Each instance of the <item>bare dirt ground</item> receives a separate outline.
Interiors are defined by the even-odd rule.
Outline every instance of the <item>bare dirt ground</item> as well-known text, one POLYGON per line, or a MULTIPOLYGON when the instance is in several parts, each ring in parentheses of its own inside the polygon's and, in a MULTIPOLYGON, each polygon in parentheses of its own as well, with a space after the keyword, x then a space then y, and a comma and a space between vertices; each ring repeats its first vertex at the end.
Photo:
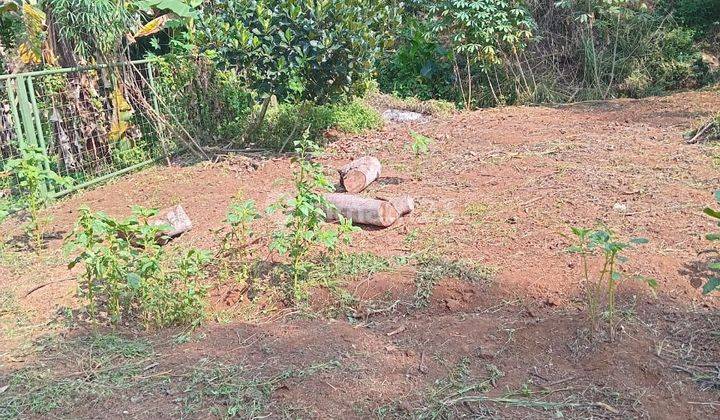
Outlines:
MULTIPOLYGON (((558 107, 514 107, 463 113, 415 124, 389 124, 379 131, 356 137, 342 136, 330 145, 323 164, 332 169, 363 153, 378 156, 385 166, 382 179, 362 194, 374 196, 408 193, 417 199, 417 211, 386 230, 366 229, 353 235, 352 251, 370 252, 387 260, 425 251, 449 260, 471 260, 493 272, 487 281, 471 282, 447 276, 434 288, 426 309, 413 304, 416 294, 416 268, 411 264, 346 279, 344 289, 354 296, 353 305, 341 306, 319 288, 310 299, 314 312, 250 305, 243 296, 229 301, 221 288, 213 293, 214 316, 199 329, 152 332, 90 328, 72 320, 76 274, 66 269, 61 237, 71 229, 81 204, 116 215, 127 215, 132 204, 159 207, 182 203, 196 227, 171 245, 213 248, 228 205, 237 192, 265 207, 290 190, 291 169, 288 157, 257 159, 234 158, 218 163, 155 167, 65 199, 51 208, 53 236, 40 256, 6 247, 0 267, 0 416, 94 418, 260 417, 381 418, 717 418, 720 414, 720 321, 718 297, 700 294, 710 247, 703 235, 717 229, 701 210, 713 203, 712 192, 719 187, 715 145, 685 145, 681 134, 720 106, 719 93, 708 91, 645 99, 587 103, 558 107), (623 271, 656 278, 660 286, 656 297, 640 283, 624 282, 620 290, 622 321, 616 342, 590 338, 582 306, 581 273, 577 256, 568 253, 570 226, 594 227, 602 223, 624 237, 644 236, 651 242, 631 251, 623 271), (416 158, 408 151, 410 128, 434 139, 428 156, 416 158), (35 286, 52 283, 25 296, 35 286)), ((1 227, 9 238, 20 234, 15 222, 1 227)), ((265 244, 272 223, 268 220, 260 229, 265 244)))

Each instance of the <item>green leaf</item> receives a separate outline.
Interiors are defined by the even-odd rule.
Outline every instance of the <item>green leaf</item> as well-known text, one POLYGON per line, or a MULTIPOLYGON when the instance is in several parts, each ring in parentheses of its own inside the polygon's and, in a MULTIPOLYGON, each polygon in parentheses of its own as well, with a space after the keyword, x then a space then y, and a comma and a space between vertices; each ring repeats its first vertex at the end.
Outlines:
POLYGON ((712 277, 706 283, 703 287, 703 294, 707 295, 717 290, 720 290, 720 278, 712 277))
POLYGON ((134 290, 137 290, 139 287, 142 279, 141 278, 138 274, 134 273, 128 273, 126 277, 127 282, 129 287, 134 290))

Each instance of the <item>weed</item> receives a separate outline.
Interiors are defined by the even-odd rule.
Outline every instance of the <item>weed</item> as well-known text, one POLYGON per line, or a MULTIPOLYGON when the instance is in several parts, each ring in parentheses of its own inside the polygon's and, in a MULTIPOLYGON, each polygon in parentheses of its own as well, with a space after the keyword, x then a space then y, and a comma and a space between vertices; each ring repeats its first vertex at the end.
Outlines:
POLYGON ((51 197, 48 187, 59 186, 66 186, 70 185, 70 180, 59 175, 50 168, 50 161, 46 153, 41 148, 25 145, 21 149, 21 157, 7 161, 4 166, 4 172, 15 176, 17 180, 17 187, 23 195, 23 200, 19 203, 15 203, 15 208, 0 209, 0 221, 10 213, 24 208, 27 212, 30 219, 24 227, 37 252, 42 246, 44 230, 48 220, 42 218, 39 211, 50 201, 51 197))
POLYGON ((431 138, 411 130, 409 132, 413 142, 410 144, 410 148, 413 154, 414 166, 413 171, 414 175, 412 176, 418 181, 420 178, 422 162, 421 157, 429 153, 429 148, 433 141, 431 138))
POLYGON ((433 139, 412 130, 409 131, 410 135, 413 141, 411 144, 411 149, 416 157, 423 155, 429 154, 429 146, 433 143, 433 139))
MULTIPOLYGON (((720 277, 716 276, 712 276, 707 281, 703 287, 703 294, 709 294, 720 289, 720 277)), ((704 209, 704 213, 708 216, 717 221, 719 227, 720 225, 720 212, 709 207, 704 209)), ((714 272, 720 272, 720 262, 715 261, 709 264, 708 268, 714 272)), ((720 241, 720 233, 711 233, 706 235, 706 239, 713 241, 720 241)), ((714 195, 716 200, 720 205, 720 190, 717 190, 714 195)))
POLYGON ((420 256, 417 262, 417 272, 415 278, 416 291, 414 301, 415 307, 424 307, 428 306, 435 286, 444 278, 456 278, 465 282, 476 283, 487 281, 494 271, 487 267, 474 263, 462 261, 449 261, 442 258, 431 256, 420 256))
POLYGON ((92 214, 88 208, 81 209, 81 215, 69 239, 68 250, 79 251, 79 255, 69 264, 71 268, 81 263, 85 266, 79 284, 80 295, 87 301, 90 315, 96 318, 99 309, 108 313, 111 323, 117 323, 125 317, 138 316, 145 325, 165 326, 173 324, 197 323, 203 318, 206 290, 198 282, 203 276, 203 268, 209 260, 208 252, 191 249, 178 259, 171 262, 165 251, 158 243, 158 239, 167 227, 149 223, 149 218, 155 215, 157 211, 134 207, 132 216, 123 220, 116 220, 101 212, 92 214))
MULTIPOLYGON (((641 238, 634 238, 626 242, 619 241, 612 232, 606 229, 595 230, 580 228, 572 228, 572 232, 577 238, 578 243, 570 248, 570 252, 579 254, 581 258, 584 284, 586 289, 586 303, 590 323, 593 333, 598 329, 601 312, 605 312, 610 332, 610 340, 614 340, 616 305, 616 294, 618 285, 624 275, 619 269, 619 265, 627 261, 622 252, 635 245, 648 243, 647 239, 641 238), (590 274, 589 257, 597 252, 601 255, 602 268, 596 276, 590 274), (601 301, 605 297, 606 305, 605 311, 601 311, 601 301)), ((642 276, 633 276, 634 279, 643 281, 654 291, 657 287, 657 283, 654 279, 646 278, 642 276)))
POLYGON ((220 251, 217 255, 222 258, 223 270, 227 277, 232 269, 235 275, 235 280, 239 283, 248 283, 251 275, 251 267, 252 251, 251 246, 254 233, 252 229, 252 222, 260 218, 260 216, 253 200, 246 200, 233 203, 228 212, 225 223, 229 226, 223 238, 220 251))
POLYGON ((327 210, 333 207, 321 191, 333 191, 333 186, 324 174, 321 165, 310 159, 320 151, 319 146, 310 140, 307 130, 301 140, 295 142, 296 155, 292 161, 299 166, 294 175, 295 197, 272 208, 280 207, 286 215, 284 229, 275 232, 270 249, 290 257, 290 274, 292 278, 292 290, 294 300, 302 300, 306 295, 303 284, 307 279, 312 264, 310 260, 312 252, 318 248, 333 251, 342 239, 349 244, 349 234, 355 230, 350 221, 341 217, 339 226, 331 228, 324 225, 327 210))

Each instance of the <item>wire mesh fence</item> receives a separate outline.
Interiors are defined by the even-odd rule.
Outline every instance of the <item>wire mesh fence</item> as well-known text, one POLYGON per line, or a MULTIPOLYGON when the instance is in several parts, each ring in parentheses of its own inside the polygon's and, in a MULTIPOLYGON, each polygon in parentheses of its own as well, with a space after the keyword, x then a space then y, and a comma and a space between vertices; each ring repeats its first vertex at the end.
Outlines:
MULTIPOLYGON (((154 70, 152 61, 145 60, 125 63, 76 69, 60 69, 20 74, 0 76, 0 108, 2 112, 0 122, 0 170, 8 160, 21 157, 23 146, 36 146, 44 150, 49 159, 49 169, 73 180, 72 187, 52 192, 56 196, 137 168, 176 151, 179 147, 172 141, 158 107, 157 91, 153 88, 154 70)), ((0 179, 0 194, 7 195, 14 191, 13 177, 5 173, 0 179)))

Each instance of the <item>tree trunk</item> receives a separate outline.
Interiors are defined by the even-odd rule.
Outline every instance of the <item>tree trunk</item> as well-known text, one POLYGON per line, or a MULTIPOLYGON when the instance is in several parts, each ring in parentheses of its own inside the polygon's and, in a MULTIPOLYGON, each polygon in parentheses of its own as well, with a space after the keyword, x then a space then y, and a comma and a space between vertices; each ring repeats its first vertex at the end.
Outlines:
POLYGON ((381 163, 376 157, 366 156, 358 159, 342 167, 339 171, 343 186, 348 193, 358 193, 362 191, 379 177, 381 173, 381 163))
POLYGON ((338 214, 348 219, 352 220, 353 223, 383 227, 391 226, 399 217, 399 213, 391 203, 387 201, 360 197, 348 194, 335 193, 326 195, 327 200, 337 208, 327 210, 327 219, 330 221, 339 219, 338 214))

